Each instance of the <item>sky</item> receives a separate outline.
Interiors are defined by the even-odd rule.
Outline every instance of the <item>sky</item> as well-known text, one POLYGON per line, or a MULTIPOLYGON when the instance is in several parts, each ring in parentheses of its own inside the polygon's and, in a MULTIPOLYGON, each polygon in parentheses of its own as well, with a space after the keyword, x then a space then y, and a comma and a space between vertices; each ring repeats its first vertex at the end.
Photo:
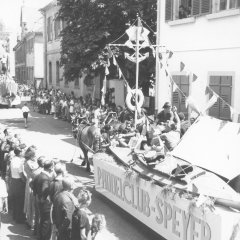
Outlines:
POLYGON ((2 19, 6 26, 8 31, 12 33, 15 37, 16 36, 20 33, 20 19, 21 7, 24 1, 26 6, 31 9, 31 15, 27 16, 27 21, 28 19, 31 23, 29 27, 31 30, 32 26, 32 25, 35 21, 37 23, 38 19, 41 18, 41 13, 37 10, 45 6, 53 0, 1 0, 0 1, 0 19, 2 19))

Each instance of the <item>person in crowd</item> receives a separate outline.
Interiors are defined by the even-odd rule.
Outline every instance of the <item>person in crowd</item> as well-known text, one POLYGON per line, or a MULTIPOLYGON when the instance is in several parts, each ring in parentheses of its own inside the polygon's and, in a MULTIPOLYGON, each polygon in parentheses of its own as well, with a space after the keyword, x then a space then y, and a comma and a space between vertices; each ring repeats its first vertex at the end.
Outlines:
POLYGON ((22 108, 23 115, 25 126, 25 128, 27 128, 28 120, 28 115, 30 111, 27 105, 27 104, 26 102, 22 108))
POLYGON ((52 214, 53 218, 53 222, 55 225, 58 231, 58 240, 71 240, 72 219, 73 211, 74 213, 76 207, 78 207, 78 202, 77 198, 73 195, 72 190, 73 192, 73 181, 72 179, 68 177, 69 178, 64 178, 62 182, 63 190, 62 192, 61 192, 55 197, 53 205, 53 212, 52 214))
POLYGON ((6 184, 4 180, 2 179, 1 174, 0 172, 0 190, 1 188, 0 195, 0 239, 1 237, 1 222, 2 214, 7 214, 8 212, 8 196, 6 184))
POLYGON ((72 223, 71 240, 86 240, 90 232, 90 227, 89 214, 91 213, 88 208, 90 206, 91 202, 91 194, 88 190, 82 189, 79 193, 77 199, 78 197, 78 201, 79 205, 78 208, 76 208, 72 216, 72 223))
POLYGON ((66 174, 66 167, 63 163, 59 162, 57 163, 56 163, 54 167, 54 171, 56 175, 56 176, 50 184, 49 191, 49 196, 52 203, 53 203, 55 198, 63 189, 62 183, 63 179, 66 174))
POLYGON ((51 203, 49 197, 49 192, 50 184, 53 178, 53 161, 50 159, 45 159, 44 164, 44 166, 42 172, 35 177, 32 183, 32 187, 37 199, 39 212, 40 216, 39 231, 39 236, 41 240, 49 240, 51 237, 51 220, 50 216, 51 208, 51 203))
POLYGON ((186 10, 184 6, 182 5, 180 5, 179 8, 179 19, 187 18, 188 15, 186 10))
POLYGON ((34 179, 44 170, 44 163, 46 159, 46 157, 44 156, 39 156, 37 160, 38 165, 38 169, 36 169, 35 174, 35 176, 30 185, 32 189, 34 197, 34 205, 35 211, 34 228, 34 236, 35 234, 38 238, 40 236, 39 232, 40 224, 40 211, 38 207, 39 204, 38 199, 36 195, 36 192, 33 186, 34 179))
POLYGON ((173 113, 171 110, 171 104, 169 102, 165 102, 164 106, 163 104, 163 109, 157 116, 157 121, 158 119, 157 123, 160 124, 166 123, 168 121, 173 121, 174 118, 173 113))
POLYGON ((91 234, 89 238, 87 239, 96 240, 103 240, 108 239, 114 240, 118 239, 113 234, 108 231, 107 232, 106 224, 106 220, 104 215, 102 214, 97 214, 99 213, 95 214, 94 215, 92 219, 91 234))
POLYGON ((27 225, 31 228, 29 229, 34 229, 35 210, 34 201, 34 197, 31 186, 33 178, 36 176, 36 172, 39 166, 38 165, 36 156, 36 152, 37 148, 33 145, 26 150, 25 155, 24 172, 25 178, 26 176, 25 196, 24 207, 24 211, 26 215, 26 219, 27 225))
POLYGON ((10 180, 9 193, 11 194, 12 206, 13 219, 18 223, 22 223, 25 221, 24 206, 25 189, 26 179, 23 173, 23 170, 24 158, 21 157, 21 149, 17 147, 14 150, 15 156, 11 159, 10 168, 9 167, 10 173, 10 180))
POLYGON ((190 121, 185 119, 185 117, 184 113, 181 112, 179 113, 178 114, 180 120, 181 130, 181 137, 182 137, 191 125, 191 122, 190 121))
POLYGON ((176 121, 176 122, 173 121, 169 121, 166 126, 165 133, 161 134, 160 137, 164 142, 166 147, 169 151, 172 151, 177 145, 180 140, 180 136, 181 132, 180 127, 180 120, 177 113, 177 108, 174 106, 172 110, 173 110, 174 117, 176 121))

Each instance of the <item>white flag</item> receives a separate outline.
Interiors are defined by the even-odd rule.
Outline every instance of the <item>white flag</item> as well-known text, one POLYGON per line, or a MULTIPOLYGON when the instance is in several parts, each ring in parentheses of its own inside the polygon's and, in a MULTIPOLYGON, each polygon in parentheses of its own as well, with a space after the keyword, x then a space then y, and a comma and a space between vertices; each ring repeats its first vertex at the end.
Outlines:
POLYGON ((205 107, 203 112, 205 112, 209 109, 217 102, 218 98, 218 97, 214 92, 213 95, 209 101, 208 102, 206 106, 207 107, 205 107))
POLYGON ((107 66, 105 66, 105 75, 109 75, 109 70, 107 66))
POLYGON ((192 97, 193 96, 189 96, 186 100, 186 107, 188 107, 188 106, 194 111, 199 114, 201 114, 201 112, 197 106, 197 105, 192 97))

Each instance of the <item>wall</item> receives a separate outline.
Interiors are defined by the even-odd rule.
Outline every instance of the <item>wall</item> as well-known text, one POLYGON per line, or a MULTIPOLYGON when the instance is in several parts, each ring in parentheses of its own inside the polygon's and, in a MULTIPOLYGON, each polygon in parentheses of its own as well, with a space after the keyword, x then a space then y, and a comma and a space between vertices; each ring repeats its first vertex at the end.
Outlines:
POLYGON ((114 88, 115 90, 115 103, 118 107, 119 104, 120 106, 124 106, 125 102, 124 93, 124 81, 122 80, 118 80, 119 79, 115 80, 109 80, 107 83, 107 88, 114 88))
POLYGON ((44 51, 43 47, 43 43, 35 43, 34 46, 34 53, 35 57, 34 66, 34 77, 37 78, 43 78, 44 76, 44 68, 43 55, 44 51))
MULTIPOLYGON (((185 63, 185 74, 192 73, 196 74, 199 78, 192 85, 190 90, 200 107, 203 107, 206 103, 207 99, 205 93, 205 89, 211 73, 217 73, 221 75, 231 74, 233 76, 232 105, 239 113, 240 111, 240 97, 238 93, 240 90, 240 69, 238 61, 240 57, 240 9, 230 10, 198 17, 165 22, 165 1, 159 1, 160 5, 160 22, 159 31, 160 44, 170 50, 174 53, 172 57, 169 61, 169 68, 172 73, 179 73, 180 69, 180 62, 185 63)), ((160 93, 169 91, 168 86, 158 88, 160 101, 164 102, 165 101, 160 97, 165 95, 160 93)), ((237 120, 238 117, 236 113, 233 120, 237 120)), ((162 81, 167 81, 164 76, 162 81)))

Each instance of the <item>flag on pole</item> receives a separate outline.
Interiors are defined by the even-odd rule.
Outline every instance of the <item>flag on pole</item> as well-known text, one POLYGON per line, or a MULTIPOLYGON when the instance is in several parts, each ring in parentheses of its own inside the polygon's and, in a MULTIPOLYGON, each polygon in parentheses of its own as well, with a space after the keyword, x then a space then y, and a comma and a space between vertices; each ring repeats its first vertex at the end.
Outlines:
POLYGON ((196 81, 198 77, 194 74, 193 75, 193 82, 195 82, 196 81))
POLYGON ((118 70, 119 80, 122 76, 122 73, 120 67, 118 65, 118 70))
POLYGON ((182 62, 180 62, 180 71, 183 71, 185 67, 185 64, 182 62))
POLYGON ((103 86, 101 90, 102 93, 101 102, 102 105, 105 105, 105 101, 106 89, 106 80, 107 82, 106 75, 103 81, 103 86))
POLYGON ((175 82, 173 82, 173 91, 174 93, 177 89, 178 88, 175 82))
POLYGON ((105 66, 105 75, 109 75, 109 70, 107 66, 105 66))
POLYGON ((113 54, 113 63, 116 67, 117 65, 117 64, 115 56, 113 54))
POLYGON ((111 64, 110 63, 109 57, 107 60, 107 67, 110 67, 111 64))

